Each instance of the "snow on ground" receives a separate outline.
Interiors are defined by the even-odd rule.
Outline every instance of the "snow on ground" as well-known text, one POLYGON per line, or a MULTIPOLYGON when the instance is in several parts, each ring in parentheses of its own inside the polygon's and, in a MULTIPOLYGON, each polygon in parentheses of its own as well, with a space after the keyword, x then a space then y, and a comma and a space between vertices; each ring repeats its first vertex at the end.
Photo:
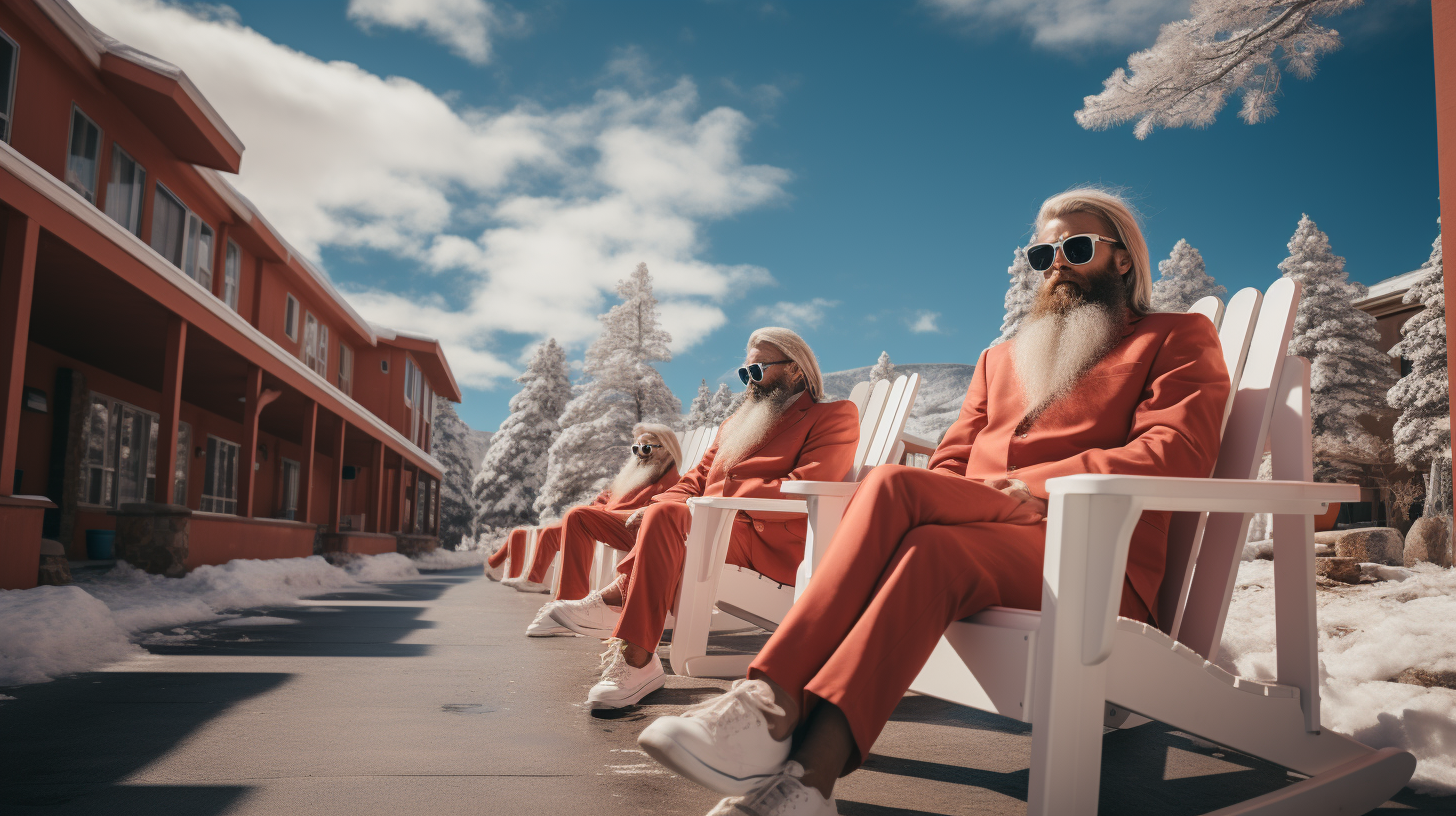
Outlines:
MULTIPOLYGON (((26 590, 0 590, 0 687, 48 681, 62 675, 96 669, 111 662, 145 654, 138 644, 180 643, 195 640, 200 636, 182 624, 213 623, 248 625, 292 622, 282 618, 240 617, 229 610, 293 605, 301 598, 337 591, 368 589, 370 583, 418 576, 417 563, 402 555, 391 553, 352 559, 341 569, 318 557, 264 560, 237 559, 222 565, 199 567, 180 579, 153 575, 121 562, 103 574, 78 576, 75 584, 62 587, 44 586, 26 590)), ((418 564, 426 568, 446 568, 447 559, 438 558, 418 564)))
POLYGON ((442 548, 413 558, 415 567, 424 570, 446 570, 482 565, 490 553, 483 549, 465 550, 447 550, 442 548))
MULTIPOLYGON (((1413 752, 1419 763, 1410 787, 1421 793, 1456 794, 1456 691, 1392 682, 1393 677, 1410 668, 1439 672, 1456 670, 1456 571, 1423 564, 1391 575, 1410 574, 1407 579, 1320 590, 1317 594, 1321 675, 1321 724, 1375 747, 1396 747, 1413 752)), ((1241 563, 1218 663, 1232 672, 1256 679, 1273 681, 1276 675, 1273 561, 1255 560, 1241 563)))

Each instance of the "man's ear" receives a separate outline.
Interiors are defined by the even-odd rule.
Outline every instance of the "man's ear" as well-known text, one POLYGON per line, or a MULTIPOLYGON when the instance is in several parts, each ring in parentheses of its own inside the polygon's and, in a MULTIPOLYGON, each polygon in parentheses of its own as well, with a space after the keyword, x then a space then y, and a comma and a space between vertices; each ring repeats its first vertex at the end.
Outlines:
POLYGON ((1116 262, 1120 275, 1124 275, 1132 270, 1132 260, 1129 253, 1124 249, 1116 254, 1116 262))

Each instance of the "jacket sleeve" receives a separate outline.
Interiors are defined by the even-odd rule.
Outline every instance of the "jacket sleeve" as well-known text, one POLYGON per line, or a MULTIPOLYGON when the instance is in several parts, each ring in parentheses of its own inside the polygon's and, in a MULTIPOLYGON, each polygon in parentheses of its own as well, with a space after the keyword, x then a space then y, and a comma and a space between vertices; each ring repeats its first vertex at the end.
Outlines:
POLYGON ((1086 473, 1188 477, 1207 477, 1212 473, 1220 447, 1223 417, 1231 387, 1216 329, 1204 316, 1177 321, 1168 333, 1150 369, 1141 402, 1136 406, 1127 444, 1116 448, 1087 450, 1063 460, 1031 465, 1016 470, 1013 476, 1026 483, 1034 496, 1047 497, 1045 481, 1053 477, 1086 473))
POLYGON ((990 349, 982 352, 978 360, 959 416, 945 434, 932 456, 928 466, 931 470, 964 477, 975 440, 987 423, 987 386, 986 363, 990 349))
MULTIPOLYGON (((853 461, 859 439, 858 411, 852 402, 845 400, 828 404, 808 433, 791 470, 780 478, 768 479, 752 477, 741 480, 733 492, 734 496, 761 498, 782 498, 781 489, 784 482, 796 480, 817 481, 842 481, 853 461)), ((747 514, 753 518, 767 520, 782 520, 802 518, 802 514, 754 512, 747 514)))
POLYGON ((610 494, 608 490, 602 490, 590 504, 591 507, 599 507, 607 505, 610 501, 610 494))
POLYGON ((707 475, 715 458, 718 449, 716 443, 704 454, 696 467, 686 473, 671 487, 650 498, 652 502, 667 502, 686 503, 687 499, 702 496, 707 482, 707 475))

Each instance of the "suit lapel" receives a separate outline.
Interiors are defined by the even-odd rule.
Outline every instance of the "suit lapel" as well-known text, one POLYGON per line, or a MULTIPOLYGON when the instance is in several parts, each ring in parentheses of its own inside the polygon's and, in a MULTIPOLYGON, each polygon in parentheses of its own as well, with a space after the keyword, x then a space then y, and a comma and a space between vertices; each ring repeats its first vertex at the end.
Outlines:
MULTIPOLYGON (((804 418, 813 404, 806 390, 800 394, 779 419, 770 431, 752 448, 745 453, 739 463, 748 460, 804 418)), ((718 470, 718 464, 716 460, 712 469, 718 470)))

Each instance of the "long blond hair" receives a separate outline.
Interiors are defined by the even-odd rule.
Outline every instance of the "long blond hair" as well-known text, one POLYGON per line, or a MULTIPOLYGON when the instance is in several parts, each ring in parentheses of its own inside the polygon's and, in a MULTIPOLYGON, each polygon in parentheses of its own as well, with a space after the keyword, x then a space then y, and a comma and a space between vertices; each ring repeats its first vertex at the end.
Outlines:
POLYGON ((1152 279, 1149 253, 1137 211, 1122 196, 1108 189, 1090 186, 1071 189, 1048 198, 1039 209, 1033 229, 1038 234, 1050 219, 1077 212, 1086 212, 1098 216, 1108 223, 1131 257, 1132 269, 1124 278, 1129 308, 1136 315, 1141 316, 1151 312, 1152 279))
POLYGON ((782 351, 788 359, 797 364, 805 377, 806 387, 812 400, 816 402, 822 401, 824 393, 823 377, 815 355, 800 335, 790 329, 781 327, 764 327, 758 329, 751 334, 746 347, 750 352, 756 344, 763 342, 771 344, 782 351))

